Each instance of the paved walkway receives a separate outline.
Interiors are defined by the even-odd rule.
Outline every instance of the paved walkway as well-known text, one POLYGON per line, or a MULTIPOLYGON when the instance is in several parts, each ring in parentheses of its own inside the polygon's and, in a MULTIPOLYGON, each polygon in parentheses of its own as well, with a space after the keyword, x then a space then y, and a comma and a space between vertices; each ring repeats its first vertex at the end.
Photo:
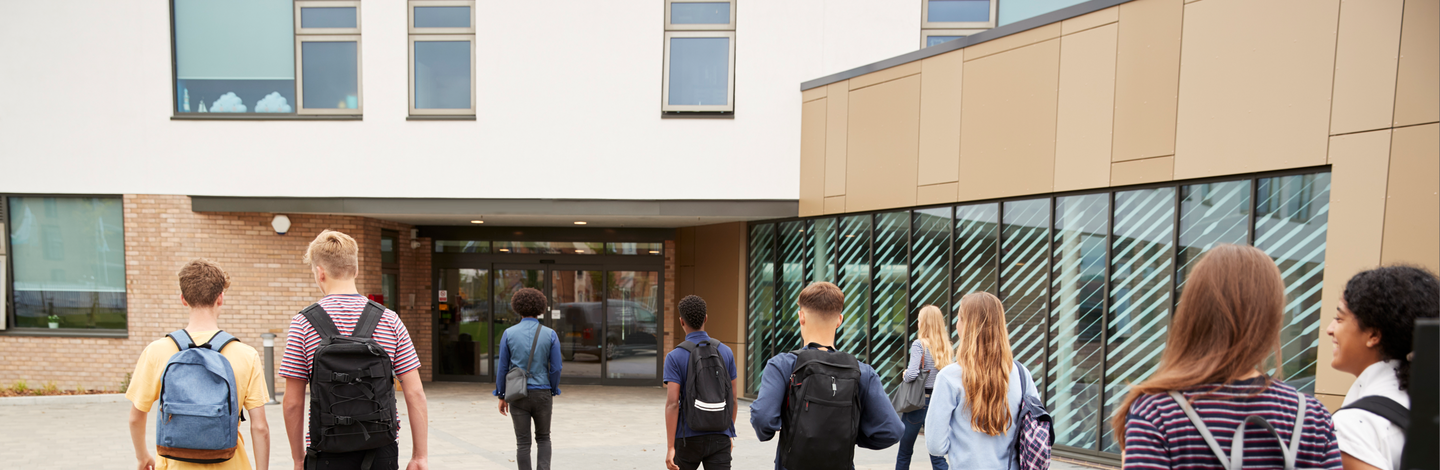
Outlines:
MULTIPOLYGON (((663 469, 664 447, 663 388, 568 386, 555 402, 554 445, 554 468, 606 470, 633 469, 663 469)), ((128 401, 111 403, 0 406, 0 461, 6 469, 133 469, 135 464, 127 432, 128 401)), ((426 385, 430 406, 430 460, 432 469, 515 469, 514 438, 509 418, 498 415, 492 384, 432 383, 426 385)), ((773 468, 775 441, 758 442, 748 424, 748 407, 742 404, 734 468, 748 470, 773 468)), ((267 406, 267 416, 272 428, 271 469, 291 470, 280 405, 267 406)), ((857 450, 857 469, 894 469, 895 449, 879 451, 857 450)), ((401 439, 402 468, 412 449, 407 420, 401 439)), ((1058 462, 1051 467, 1060 470, 1077 470, 1085 467, 1058 462)), ((924 455, 924 436, 915 447, 924 455)), ((153 444, 153 413, 148 435, 153 444)), ((929 468, 928 464, 915 463, 913 469, 929 468)), ((248 440, 248 423, 241 426, 248 440)))

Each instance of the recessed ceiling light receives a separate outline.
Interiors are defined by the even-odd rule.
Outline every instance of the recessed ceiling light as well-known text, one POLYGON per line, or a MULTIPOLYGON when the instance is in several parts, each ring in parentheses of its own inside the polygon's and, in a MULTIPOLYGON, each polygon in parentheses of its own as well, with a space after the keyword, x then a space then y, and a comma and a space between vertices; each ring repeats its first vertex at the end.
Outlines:
POLYGON ((482 224, 485 222, 482 220, 473 220, 469 222, 473 224, 482 224))
POLYGON ((505 248, 501 248, 497 250, 501 252, 509 252, 509 249, 505 248))
POLYGON ((657 250, 650 250, 649 253, 652 254, 658 254, 661 253, 657 250))
POLYGON ((583 253, 586 251, 578 249, 577 248, 576 253, 583 253))
POLYGON ((575 220, 574 225, 585 225, 588 223, 584 221, 576 221, 575 220))

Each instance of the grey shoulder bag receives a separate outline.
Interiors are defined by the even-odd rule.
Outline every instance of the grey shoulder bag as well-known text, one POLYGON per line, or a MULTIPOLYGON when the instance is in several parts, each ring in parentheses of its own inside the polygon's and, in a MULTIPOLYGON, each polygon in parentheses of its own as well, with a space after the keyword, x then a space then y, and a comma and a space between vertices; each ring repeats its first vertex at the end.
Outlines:
POLYGON ((922 347, 922 357, 919 374, 914 381, 901 383, 892 399, 892 404, 897 413, 905 413, 922 409, 926 406, 925 397, 925 386, 931 370, 925 366, 925 358, 929 353, 922 347))
POLYGON ((1236 430, 1232 439, 1232 448, 1228 459, 1220 446, 1186 398, 1177 391, 1170 391, 1169 395, 1178 403, 1191 423, 1195 425, 1206 443, 1219 460, 1222 466, 1228 470, 1243 470, 1245 435, 1247 425, 1254 423, 1266 429, 1275 440, 1284 455, 1284 469, 1289 470, 1296 470, 1296 455, 1299 449, 1300 439, 1306 414, 1307 402, 1303 393, 1297 391, 1298 411, 1289 447, 1285 445, 1274 426, 1259 415, 1248 415, 1236 430))
MULTIPOLYGON (((531 375, 527 368, 515 368, 513 367, 507 372, 505 380, 506 388, 504 396, 505 401, 512 403, 528 396, 528 381, 531 375)), ((538 339, 544 328, 542 325, 537 325, 536 331, 533 340, 528 363, 529 366, 533 366, 538 339)))

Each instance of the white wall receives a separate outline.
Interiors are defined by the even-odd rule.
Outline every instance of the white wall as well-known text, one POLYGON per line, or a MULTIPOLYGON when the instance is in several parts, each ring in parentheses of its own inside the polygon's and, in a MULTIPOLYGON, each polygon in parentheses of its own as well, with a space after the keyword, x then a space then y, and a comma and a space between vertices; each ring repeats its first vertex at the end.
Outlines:
POLYGON ((816 0, 740 0, 738 5, 736 113, 734 119, 660 119, 663 40, 663 0, 477 1, 477 121, 407 121, 405 1, 367 0, 362 4, 364 121, 173 121, 168 1, 3 0, 0 9, 0 193, 178 194, 240 196, 686 199, 797 199, 801 82, 917 49, 920 1, 816 0))

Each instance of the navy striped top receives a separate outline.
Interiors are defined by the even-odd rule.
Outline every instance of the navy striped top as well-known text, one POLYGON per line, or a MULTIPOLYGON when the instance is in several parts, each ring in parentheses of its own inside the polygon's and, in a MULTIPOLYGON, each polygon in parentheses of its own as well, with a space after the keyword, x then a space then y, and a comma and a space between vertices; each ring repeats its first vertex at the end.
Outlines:
MULTIPOLYGON (((1123 465, 1125 469, 1220 469, 1224 468, 1177 402, 1167 394, 1143 395, 1133 403, 1127 415, 1125 430, 1126 442, 1123 465)), ((1293 432, 1298 406, 1294 388, 1278 380, 1266 388, 1262 377, 1225 385, 1214 385, 1183 392, 1228 457, 1234 432, 1247 415, 1260 415, 1272 424, 1288 447, 1293 432)), ((1330 414, 1318 400, 1306 394, 1307 406, 1296 461, 1296 468, 1342 469, 1341 455, 1330 414)), ((1284 456, 1272 436, 1261 427, 1250 425, 1245 435, 1244 469, 1284 469, 1284 456)))

